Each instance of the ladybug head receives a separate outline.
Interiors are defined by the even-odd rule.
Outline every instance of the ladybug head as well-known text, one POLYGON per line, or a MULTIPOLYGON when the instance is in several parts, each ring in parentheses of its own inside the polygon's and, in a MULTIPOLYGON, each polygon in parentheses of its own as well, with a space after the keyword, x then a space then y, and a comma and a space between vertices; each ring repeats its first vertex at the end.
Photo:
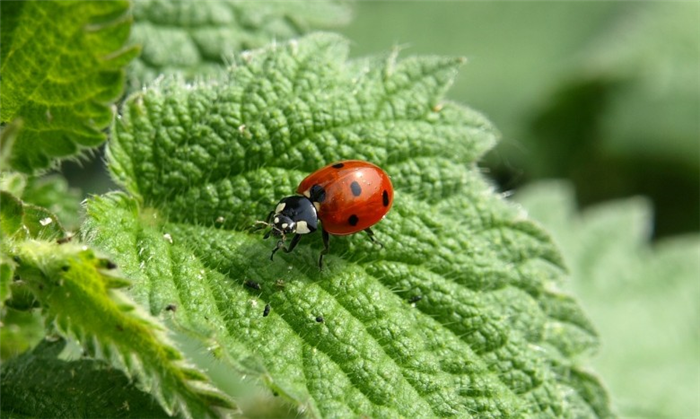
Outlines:
POLYGON ((297 226, 296 222, 286 215, 280 213, 276 213, 273 217, 272 230, 272 234, 276 236, 283 236, 289 234, 296 233, 297 226))
POLYGON ((310 200, 303 196, 291 196, 282 199, 278 204, 275 210, 271 215, 272 234, 276 236, 284 236, 288 234, 307 234, 317 230, 318 217, 316 208, 310 200))

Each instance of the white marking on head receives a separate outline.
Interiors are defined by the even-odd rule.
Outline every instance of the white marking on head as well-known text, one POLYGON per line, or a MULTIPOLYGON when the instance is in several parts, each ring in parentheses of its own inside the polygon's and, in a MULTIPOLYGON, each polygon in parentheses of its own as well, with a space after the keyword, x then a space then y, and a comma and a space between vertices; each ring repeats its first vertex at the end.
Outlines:
POLYGON ((296 225, 296 233, 299 234, 306 234, 311 233, 310 229, 308 228, 308 224, 307 222, 302 220, 303 221, 298 221, 296 225))
POLYGON ((282 229, 286 229, 288 227, 288 223, 284 223, 281 225, 282 229))
POLYGON ((317 212, 319 212, 320 211, 321 203, 319 202, 313 202, 313 204, 317 212))
POLYGON ((276 215, 282 212, 286 206, 286 203, 279 203, 275 210, 276 215))
POLYGON ((310 189, 308 189, 302 193, 302 195, 310 199, 310 189))
POLYGON ((275 217, 273 221, 274 221, 275 224, 279 223, 280 219, 279 221, 279 217, 275 217))

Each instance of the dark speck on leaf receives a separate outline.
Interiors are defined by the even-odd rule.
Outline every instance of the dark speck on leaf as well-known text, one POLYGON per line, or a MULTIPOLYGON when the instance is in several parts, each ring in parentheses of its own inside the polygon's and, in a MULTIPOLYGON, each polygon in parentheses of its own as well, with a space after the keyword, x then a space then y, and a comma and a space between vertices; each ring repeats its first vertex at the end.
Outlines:
POLYGON ((261 290, 261 285, 258 283, 254 281, 250 280, 246 280, 244 284, 245 284, 246 287, 257 290, 261 290))
POLYGON ((73 236, 66 236, 64 237, 56 240, 57 244, 64 244, 69 242, 72 240, 73 236))

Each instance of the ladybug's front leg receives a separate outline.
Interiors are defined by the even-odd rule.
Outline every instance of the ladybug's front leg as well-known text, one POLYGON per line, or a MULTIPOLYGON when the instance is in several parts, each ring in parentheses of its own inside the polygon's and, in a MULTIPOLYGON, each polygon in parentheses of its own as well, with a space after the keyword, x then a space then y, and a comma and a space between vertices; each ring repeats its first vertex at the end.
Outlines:
POLYGON ((284 240, 280 240, 277 242, 277 246, 273 250, 271 254, 270 260, 272 261, 275 253, 279 250, 282 249, 286 252, 284 253, 290 253, 296 246, 300 240, 302 236, 300 234, 296 234, 291 241, 289 247, 285 246, 284 240))
POLYGON ((329 233, 324 229, 322 229, 322 239, 324 247, 320 254, 319 261, 319 269, 322 270, 322 264, 323 256, 328 253, 329 249, 329 233))

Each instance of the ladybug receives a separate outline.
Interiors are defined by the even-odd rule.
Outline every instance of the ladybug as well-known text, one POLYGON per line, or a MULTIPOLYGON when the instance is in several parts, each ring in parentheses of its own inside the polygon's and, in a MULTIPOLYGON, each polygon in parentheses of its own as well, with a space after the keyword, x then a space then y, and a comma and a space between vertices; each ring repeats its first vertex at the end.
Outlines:
POLYGON ((382 219, 389 211, 393 203, 393 188, 388 175, 376 165, 361 160, 345 160, 330 164, 316 171, 304 179, 297 188, 298 195, 282 198, 263 224, 273 227, 264 235, 265 240, 272 235, 280 238, 270 257, 273 261, 274 254, 281 249, 288 253, 296 247, 303 235, 312 233, 321 227, 324 248, 319 256, 319 268, 322 269, 323 256, 329 252, 329 235, 343 236, 365 231, 373 242, 380 243, 376 241, 371 227, 382 219), (288 246, 284 243, 287 234, 295 234, 288 246))

